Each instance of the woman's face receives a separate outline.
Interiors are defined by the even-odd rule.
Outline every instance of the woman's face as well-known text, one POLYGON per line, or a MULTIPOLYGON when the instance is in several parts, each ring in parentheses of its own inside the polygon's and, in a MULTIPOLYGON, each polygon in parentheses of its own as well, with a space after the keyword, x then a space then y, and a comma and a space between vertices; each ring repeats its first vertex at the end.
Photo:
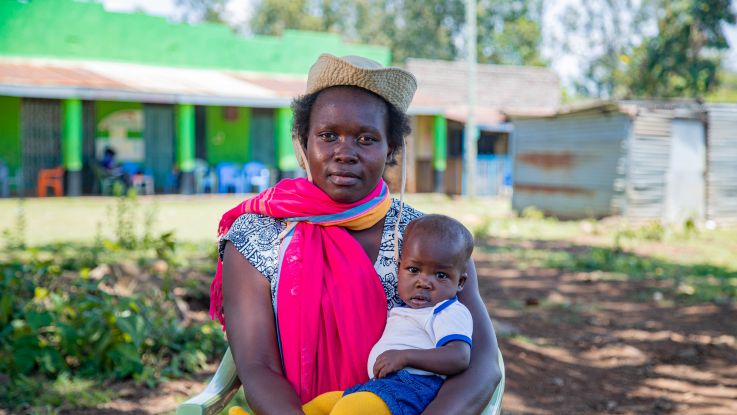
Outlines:
POLYGON ((351 87, 333 87, 320 92, 312 107, 310 116, 306 155, 314 184, 331 197, 336 202, 351 203, 362 199, 373 190, 382 176, 390 151, 387 139, 388 109, 386 103, 380 98, 359 88, 351 87))

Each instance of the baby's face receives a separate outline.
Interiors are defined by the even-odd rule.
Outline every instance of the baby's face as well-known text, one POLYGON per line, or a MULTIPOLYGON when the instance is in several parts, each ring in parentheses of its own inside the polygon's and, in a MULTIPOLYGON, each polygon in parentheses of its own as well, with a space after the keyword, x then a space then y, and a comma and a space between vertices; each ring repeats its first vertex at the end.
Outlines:
POLYGON ((431 307, 443 301, 451 298, 461 291, 466 280, 465 269, 465 261, 457 247, 449 246, 447 241, 424 239, 421 232, 413 232, 406 236, 399 265, 398 282, 399 295, 410 308, 418 308, 431 307))

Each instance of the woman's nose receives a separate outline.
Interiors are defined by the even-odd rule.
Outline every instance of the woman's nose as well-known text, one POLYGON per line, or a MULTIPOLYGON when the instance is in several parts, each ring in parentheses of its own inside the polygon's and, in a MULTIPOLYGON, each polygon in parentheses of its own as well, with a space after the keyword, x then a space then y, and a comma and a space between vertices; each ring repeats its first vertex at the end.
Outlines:
POLYGON ((347 163, 352 163, 356 162, 358 158, 357 149, 353 139, 349 137, 344 138, 340 139, 334 148, 334 159, 337 161, 347 163))

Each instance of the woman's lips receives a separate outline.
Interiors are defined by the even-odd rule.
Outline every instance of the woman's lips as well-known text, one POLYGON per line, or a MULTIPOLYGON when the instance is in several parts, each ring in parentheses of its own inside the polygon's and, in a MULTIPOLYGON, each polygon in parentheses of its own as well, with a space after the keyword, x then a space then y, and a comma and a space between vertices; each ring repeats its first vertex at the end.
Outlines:
POLYGON ((351 186, 356 184, 359 182, 359 178, 357 176, 349 174, 332 174, 328 176, 328 180, 335 185, 340 186, 351 186))

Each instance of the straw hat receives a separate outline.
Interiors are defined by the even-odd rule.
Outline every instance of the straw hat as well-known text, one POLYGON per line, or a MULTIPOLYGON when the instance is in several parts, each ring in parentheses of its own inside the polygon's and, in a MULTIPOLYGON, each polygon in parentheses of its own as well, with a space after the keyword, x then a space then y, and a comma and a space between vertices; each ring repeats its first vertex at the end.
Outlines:
POLYGON ((329 54, 322 54, 309 70, 307 84, 306 93, 310 94, 334 86, 356 86, 372 92, 380 96, 393 105, 402 112, 406 112, 417 88, 417 83, 414 75, 402 69, 395 67, 384 67, 379 63, 370 59, 358 56, 345 56, 340 58, 329 54))

